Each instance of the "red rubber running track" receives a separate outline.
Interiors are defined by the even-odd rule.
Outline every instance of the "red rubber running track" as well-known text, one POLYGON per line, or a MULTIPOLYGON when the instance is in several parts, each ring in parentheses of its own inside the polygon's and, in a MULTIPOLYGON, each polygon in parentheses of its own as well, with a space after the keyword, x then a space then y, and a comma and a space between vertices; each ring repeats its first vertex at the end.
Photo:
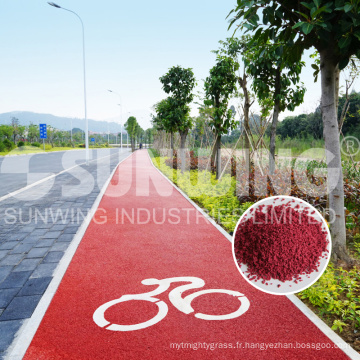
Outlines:
POLYGON ((265 294, 255 289, 242 279, 233 261, 231 243, 209 222, 153 167, 146 151, 138 151, 119 166, 100 204, 96 222, 91 222, 38 329, 24 358, 31 359, 206 359, 348 359, 347 355, 339 349, 286 297, 265 294), (226 320, 205 320, 194 317, 194 313, 217 315, 232 313, 238 309, 241 301, 242 306, 246 305, 244 298, 223 294, 204 294, 193 299, 191 305, 196 312, 186 314, 175 307, 169 300, 169 291, 187 282, 171 283, 168 290, 153 297, 161 301, 155 304, 149 301, 127 301, 110 307, 104 314, 109 323, 127 325, 146 322, 156 316, 159 310, 159 303, 167 303, 168 314, 160 321, 146 328, 132 331, 113 331, 97 325, 93 319, 93 314, 100 306, 125 294, 138 294, 155 290, 157 286, 140 284, 145 278, 165 279, 178 277, 195 277, 206 281, 203 288, 186 291, 183 297, 204 289, 227 289, 243 293, 251 304, 248 310, 240 316, 226 320), (301 348, 309 346, 329 347, 321 350, 301 348), (172 196, 162 196, 158 193, 170 192, 172 196), (140 219, 135 219, 139 208, 140 219), (265 350, 258 349, 273 346, 265 350))

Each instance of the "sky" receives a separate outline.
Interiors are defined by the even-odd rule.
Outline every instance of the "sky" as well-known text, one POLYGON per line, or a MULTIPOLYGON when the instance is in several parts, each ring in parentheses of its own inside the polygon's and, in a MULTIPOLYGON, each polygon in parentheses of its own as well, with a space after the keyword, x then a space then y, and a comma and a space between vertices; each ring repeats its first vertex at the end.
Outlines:
MULTIPOLYGON (((105 0, 99 1, 71 0, 55 0, 56 3, 77 13, 83 20, 85 31, 87 114, 90 119, 123 122, 131 115, 136 116, 139 123, 145 129, 151 126, 150 115, 152 106, 168 95, 163 92, 159 78, 173 66, 179 65, 186 68, 192 68, 198 83, 197 90, 202 91, 203 81, 208 75, 210 68, 215 65, 215 55, 210 51, 218 48, 218 41, 232 36, 232 30, 228 31, 227 13, 236 5, 236 0, 188 0, 176 1, 162 0, 144 1, 105 0)), ((42 0, 0 0, 0 113, 15 111, 29 111, 69 117, 84 118, 84 94, 82 44, 82 31, 79 19, 72 13, 52 7, 42 0)), ((320 81, 314 84, 310 60, 300 76, 307 89, 304 104, 297 108, 294 113, 286 112, 280 117, 314 111, 320 100, 320 81)), ((191 115, 197 114, 195 105, 191 115)), ((231 102, 236 106, 236 101, 231 102)))

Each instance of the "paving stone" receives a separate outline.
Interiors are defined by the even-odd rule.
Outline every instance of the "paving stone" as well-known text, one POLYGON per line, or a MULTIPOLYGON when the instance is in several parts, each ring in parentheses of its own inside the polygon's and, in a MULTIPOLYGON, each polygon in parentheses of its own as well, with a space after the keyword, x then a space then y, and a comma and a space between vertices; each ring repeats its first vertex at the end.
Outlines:
MULTIPOLYGON (((51 277, 58 264, 56 263, 45 263, 47 264, 42 264, 38 265, 38 266, 33 273, 32 272, 31 278, 50 277, 51 277)), ((1 283, 0 286, 1 288, 1 283)))
POLYGON ((64 224, 56 224, 52 226, 50 230, 53 231, 63 231, 66 227, 68 225, 64 224))
POLYGON ((55 239, 41 239, 33 246, 36 248, 41 248, 46 247, 50 248, 53 244, 55 241, 55 239))
POLYGON ((17 242, 21 242, 22 243, 25 238, 31 235, 30 234, 29 232, 24 233, 23 231, 22 233, 22 228, 19 229, 21 230, 18 230, 16 229, 12 231, 16 232, 18 231, 19 236, 19 240, 17 240, 17 242))
MULTIPOLYGON (((42 295, 45 291, 53 278, 51 277, 42 277, 38 278, 32 278, 28 280, 24 286, 20 291, 18 295, 19 296, 38 295, 42 295)), ((1 301, 0 304, 1 306, 1 301)))
POLYGON ((30 243, 33 244, 38 243, 36 242, 40 239, 39 238, 38 236, 30 236, 30 235, 26 237, 22 240, 22 243, 28 243, 26 244, 30 243))
POLYGON ((18 320, 23 319, 30 318, 38 303, 41 298, 41 295, 33 295, 29 296, 23 296, 15 297, 8 306, 5 310, 0 317, 0 322, 6 320, 18 320))
POLYGON ((6 289, 13 288, 22 287, 26 282, 32 273, 32 271, 25 271, 23 272, 11 272, 1 284, 0 282, 0 289, 3 289, 8 288, 6 289))
POLYGON ((22 320, 14 320, 12 321, 6 321, 0 322, 0 352, 5 352, 7 349, 11 344, 16 334, 22 325, 24 321, 22 320))
POLYGON ((27 225, 22 227, 22 231, 23 233, 27 233, 29 234, 36 229, 36 226, 34 225, 27 225))
POLYGON ((7 238, 7 240, 13 240, 20 241, 24 239, 26 235, 25 233, 16 233, 18 232, 10 234, 9 234, 7 238))
POLYGON ((39 264, 41 260, 41 258, 35 258, 33 259, 23 259, 21 263, 15 267, 14 272, 18 272, 35 270, 36 268, 39 264))
POLYGON ((9 252, 9 254, 15 254, 26 253, 30 251, 32 249, 33 245, 34 244, 26 244, 20 243, 19 245, 15 247, 12 251, 9 252))
POLYGON ((79 228, 79 226, 71 226, 66 228, 65 228, 63 232, 63 234, 76 234, 79 228))
POLYGON ((34 258, 40 258, 44 257, 49 250, 49 247, 38 247, 30 250, 28 254, 26 256, 27 259, 34 258))
POLYGON ((44 228, 46 229, 37 229, 30 233, 32 234, 29 235, 34 236, 42 236, 48 232, 48 229, 44 228))
POLYGON ((71 242, 73 240, 74 236, 74 234, 64 234, 58 237, 57 242, 71 242))
POLYGON ((62 242, 58 243, 59 242, 55 243, 51 248, 51 251, 63 251, 63 252, 67 249, 70 244, 69 242, 62 242))
POLYGON ((52 223, 48 222, 41 222, 37 224, 36 225, 36 229, 48 229, 52 227, 53 225, 52 223))
POLYGON ((0 283, 8 276, 13 268, 13 266, 4 266, 0 267, 0 283))
POLYGON ((0 262, 0 266, 5 265, 11 265, 15 266, 16 265, 21 261, 24 256, 23 254, 11 254, 13 255, 8 255, 1 260, 0 262))
POLYGON ((0 292, 0 308, 6 308, 8 305, 17 294, 19 292, 20 288, 14 288, 12 289, 1 289, 0 292))
POLYGON ((70 216, 71 216, 69 212, 69 217, 65 219, 57 220, 58 221, 54 222, 54 225, 65 225, 69 224, 72 220, 70 216))
POLYGON ((7 241, 0 246, 0 250, 12 250, 17 244, 18 246, 18 242, 16 241, 7 241))
POLYGON ((61 235, 61 231, 50 231, 48 232, 41 237, 44 239, 56 239, 61 235))
POLYGON ((45 257, 42 263, 58 263, 60 261, 64 254, 64 252, 52 251, 45 256, 45 257))

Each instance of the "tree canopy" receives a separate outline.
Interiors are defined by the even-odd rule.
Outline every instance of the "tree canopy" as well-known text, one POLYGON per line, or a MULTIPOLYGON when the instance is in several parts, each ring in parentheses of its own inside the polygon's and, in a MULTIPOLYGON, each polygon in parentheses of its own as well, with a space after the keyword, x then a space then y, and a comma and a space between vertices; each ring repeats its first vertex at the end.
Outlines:
POLYGON ((235 8, 229 12, 229 16, 233 16, 230 22, 230 27, 239 21, 238 28, 245 29, 253 35, 251 42, 259 41, 264 44, 271 41, 283 47, 283 57, 289 61, 295 63, 301 60, 304 50, 313 47, 320 53, 320 65, 316 62, 312 65, 316 72, 321 72, 321 104, 328 172, 328 187, 329 207, 334 211, 335 217, 331 227, 333 243, 333 253, 335 258, 350 261, 346 251, 346 236, 344 206, 344 192, 337 113, 338 86, 337 88, 338 71, 345 68, 354 54, 360 59, 360 1, 339 0, 329 1, 321 0, 303 1, 283 0, 275 2, 271 0, 260 0, 254 1, 238 0, 235 8))

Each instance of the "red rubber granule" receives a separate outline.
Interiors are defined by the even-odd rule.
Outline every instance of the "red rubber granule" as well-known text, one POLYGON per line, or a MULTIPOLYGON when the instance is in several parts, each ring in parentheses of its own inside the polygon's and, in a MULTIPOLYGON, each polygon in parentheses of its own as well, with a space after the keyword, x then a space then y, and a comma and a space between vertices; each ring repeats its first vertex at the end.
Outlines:
POLYGON ((282 281, 293 281, 297 283, 302 280, 300 275, 307 275, 318 270, 320 259, 326 253, 328 244, 327 233, 323 228, 321 223, 313 218, 309 213, 308 208, 301 210, 298 204, 293 209, 289 204, 275 205, 262 205, 250 211, 254 217, 247 219, 243 218, 237 229, 235 236, 234 249, 236 258, 239 264, 247 264, 249 280, 260 280, 267 285, 267 281, 274 279, 282 281))

